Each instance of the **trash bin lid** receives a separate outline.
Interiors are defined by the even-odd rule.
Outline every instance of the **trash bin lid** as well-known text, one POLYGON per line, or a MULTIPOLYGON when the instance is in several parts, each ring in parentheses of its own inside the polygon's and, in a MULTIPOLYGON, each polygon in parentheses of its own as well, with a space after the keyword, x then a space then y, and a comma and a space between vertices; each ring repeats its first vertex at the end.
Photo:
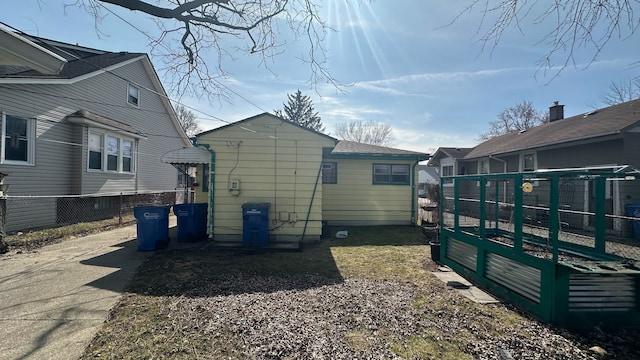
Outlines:
POLYGON ((242 204, 242 206, 243 209, 250 208, 269 208, 271 204, 269 203, 246 203, 242 204))

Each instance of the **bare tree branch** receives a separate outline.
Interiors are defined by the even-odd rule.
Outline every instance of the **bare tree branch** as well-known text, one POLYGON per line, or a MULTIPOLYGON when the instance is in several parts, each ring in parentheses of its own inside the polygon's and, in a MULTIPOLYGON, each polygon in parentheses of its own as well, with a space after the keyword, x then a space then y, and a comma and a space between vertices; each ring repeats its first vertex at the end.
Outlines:
POLYGON ((613 37, 623 41, 634 35, 640 26, 640 1, 636 0, 595 1, 591 0, 555 0, 551 1, 531 0, 473 0, 452 22, 460 21, 464 14, 474 12, 476 7, 483 14, 476 33, 484 51, 489 45, 492 52, 499 43, 504 33, 514 29, 524 34, 523 25, 524 19, 530 19, 533 25, 545 26, 549 23, 554 25, 537 44, 545 44, 548 50, 537 62, 542 71, 554 70, 556 78, 569 64, 575 67, 587 67, 593 63, 613 37), (588 49, 592 54, 586 62, 577 59, 577 52, 582 49, 588 49))
POLYGON ((640 98, 640 76, 636 76, 635 78, 631 78, 625 81, 615 82, 611 82, 607 91, 601 96, 602 102, 608 105, 613 105, 633 100, 640 98))
POLYGON ((393 146, 395 142, 391 125, 370 120, 365 122, 361 121, 354 121, 347 123, 340 123, 335 126, 335 134, 339 139, 381 146, 393 146))
POLYGON ((310 82, 314 87, 321 81, 330 83, 340 89, 341 85, 334 79, 326 65, 326 49, 321 45, 330 29, 319 15, 319 10, 312 0, 167 0, 160 2, 137 0, 76 0, 72 5, 85 9, 95 19, 97 28, 105 11, 114 14, 109 7, 116 6, 146 14, 154 18, 160 32, 158 36, 150 37, 151 55, 160 65, 158 69, 165 73, 168 90, 180 96, 185 95, 206 96, 211 100, 229 99, 231 91, 220 81, 228 76, 223 66, 223 61, 229 58, 234 59, 230 50, 261 56, 260 64, 270 71, 268 60, 281 53, 283 34, 279 31, 286 27, 296 39, 303 39, 308 43, 309 51, 301 60, 308 65, 311 73, 310 82), (229 49, 226 41, 229 37, 245 44, 233 49, 229 49), (217 55, 217 62, 213 63, 209 60, 211 54, 217 55))
POLYGON ((549 121, 549 115, 547 111, 539 111, 534 108, 531 102, 526 100, 513 106, 505 108, 497 115, 497 120, 489 122, 489 130, 478 137, 478 141, 485 141, 491 138, 514 132, 518 132, 540 125, 549 121))

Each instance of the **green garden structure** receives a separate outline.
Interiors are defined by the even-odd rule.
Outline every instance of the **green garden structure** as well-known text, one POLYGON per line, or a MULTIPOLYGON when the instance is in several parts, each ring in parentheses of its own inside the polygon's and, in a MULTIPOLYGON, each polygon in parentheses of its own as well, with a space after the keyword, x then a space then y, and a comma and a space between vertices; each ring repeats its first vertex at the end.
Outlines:
POLYGON ((624 166, 612 168, 590 168, 555 170, 520 173, 466 175, 441 178, 440 205, 441 232, 440 260, 467 279, 535 315, 543 321, 570 328, 584 328, 596 326, 640 326, 640 242, 634 238, 633 231, 636 220, 624 211, 635 200, 640 199, 640 174, 624 166))

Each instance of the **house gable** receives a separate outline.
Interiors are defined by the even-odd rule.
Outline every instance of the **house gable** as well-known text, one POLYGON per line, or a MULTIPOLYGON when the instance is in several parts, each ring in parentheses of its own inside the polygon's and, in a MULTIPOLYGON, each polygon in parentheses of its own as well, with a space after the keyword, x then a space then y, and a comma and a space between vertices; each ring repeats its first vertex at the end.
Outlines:
MULTIPOLYGON (((265 113, 196 135, 197 144, 208 146, 215 157, 214 172, 213 216, 215 238, 222 241, 241 242, 243 228, 242 205, 246 203, 269 203, 269 217, 271 233, 274 238, 284 241, 299 241, 304 231, 307 238, 319 238, 322 228, 322 189, 321 180, 322 148, 335 146, 335 139, 300 126, 270 114, 265 113)), ((203 176, 203 166, 199 166, 197 181, 202 184, 197 188, 196 197, 197 201, 207 201, 210 189, 205 186, 210 181, 203 176)))

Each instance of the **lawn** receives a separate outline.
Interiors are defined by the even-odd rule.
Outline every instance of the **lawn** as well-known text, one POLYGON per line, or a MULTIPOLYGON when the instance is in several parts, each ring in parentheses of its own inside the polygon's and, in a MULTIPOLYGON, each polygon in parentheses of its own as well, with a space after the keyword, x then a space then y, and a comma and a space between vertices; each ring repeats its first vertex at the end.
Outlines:
POLYGON ((430 273, 438 269, 430 259, 430 252, 418 227, 348 227, 349 235, 346 239, 331 239, 308 245, 303 252, 248 252, 215 250, 203 242, 202 248, 159 251, 141 266, 107 321, 86 350, 83 359, 497 359, 507 354, 516 359, 573 359, 632 358, 640 354, 632 343, 616 344, 638 334, 619 330, 613 335, 595 330, 587 334, 579 334, 548 326, 505 304, 477 305, 448 287, 430 273), (607 357, 599 357, 588 349, 596 344, 608 350, 607 357))

